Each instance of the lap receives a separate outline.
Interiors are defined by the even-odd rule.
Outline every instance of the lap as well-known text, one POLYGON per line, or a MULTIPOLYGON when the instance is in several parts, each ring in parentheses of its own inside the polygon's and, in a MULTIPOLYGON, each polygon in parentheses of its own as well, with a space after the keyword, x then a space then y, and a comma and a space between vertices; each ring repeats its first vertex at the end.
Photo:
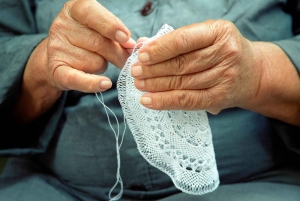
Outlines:
POLYGON ((269 200, 276 201, 300 201, 300 186, 279 183, 265 182, 250 182, 248 183, 242 183, 222 185, 218 187, 215 191, 201 196, 190 195, 182 193, 175 195, 159 200, 160 201, 180 201, 184 200, 195 201, 222 201, 226 200, 235 201, 271 201, 269 200))
POLYGON ((39 201, 43 200, 48 201, 74 201, 78 199, 76 199, 65 191, 57 186, 47 182, 48 179, 41 175, 33 175, 16 178, 4 179, 2 178, 0 181, 0 200, 11 201, 39 201))
MULTIPOLYGON (((158 200, 161 201, 180 201, 184 200, 195 201, 260 201, 300 201, 300 183, 299 166, 293 170, 289 168, 288 171, 282 171, 270 172, 256 177, 251 181, 242 183, 228 184, 221 185, 214 191, 204 195, 198 196, 180 193, 158 200)), ((73 201, 77 200, 92 201, 100 200, 94 198, 88 194, 81 195, 81 191, 77 192, 75 189, 71 189, 52 175, 40 173, 34 168, 32 164, 26 164, 24 161, 20 160, 14 160, 15 167, 23 167, 20 169, 12 171, 14 166, 7 167, 5 172, 0 179, 0 200, 11 201, 38 201, 42 200, 47 201, 73 201)), ((103 193, 102 197, 107 196, 108 190, 102 189, 99 187, 95 187, 94 191, 103 193)), ((135 197, 140 197, 132 195, 128 198, 126 198, 125 193, 121 200, 140 200, 142 199, 132 199, 135 197)), ((148 198, 155 198, 148 190, 149 195, 148 198)))

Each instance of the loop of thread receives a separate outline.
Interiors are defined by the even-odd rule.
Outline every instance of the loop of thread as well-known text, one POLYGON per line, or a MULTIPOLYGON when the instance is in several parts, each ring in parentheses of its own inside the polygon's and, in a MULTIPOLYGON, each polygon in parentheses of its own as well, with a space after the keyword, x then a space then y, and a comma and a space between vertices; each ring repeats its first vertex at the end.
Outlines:
MULTIPOLYGON (((102 94, 103 93, 99 92, 101 99, 99 97, 97 93, 95 93, 96 96, 99 102, 103 105, 107 118, 109 125, 115 136, 116 142, 117 162, 117 166, 116 181, 114 185, 111 189, 108 196, 109 196, 109 201, 115 201, 119 200, 122 196, 123 192, 123 182, 120 173, 121 162, 120 159, 120 149, 123 142, 124 137, 126 129, 126 122, 125 115, 123 116, 124 122, 124 129, 122 134, 120 144, 119 141, 119 129, 120 125, 119 124, 118 119, 113 111, 104 103, 104 99, 102 94), (113 115, 117 124, 117 132, 116 132, 111 123, 108 111, 113 115), (113 191, 117 186, 119 183, 120 185, 120 192, 116 195, 113 198, 112 195, 111 195, 113 191)), ((138 42, 134 47, 131 54, 134 54, 136 50, 140 44, 145 45, 145 43, 143 42, 138 42)))
POLYGON ((96 92, 95 94, 99 102, 104 106, 105 112, 107 116, 108 122, 115 136, 116 142, 117 161, 117 165, 116 182, 109 192, 109 201, 114 201, 118 200, 122 197, 123 191, 123 182, 120 173, 120 168, 121 164, 120 157, 120 149, 122 145, 126 128, 126 121, 124 116, 124 129, 122 134, 120 144, 119 141, 119 124, 118 119, 113 111, 108 107, 106 105, 104 102, 104 100, 103 96, 101 92, 98 93, 101 95, 101 100, 99 97, 96 92), (108 111, 112 113, 113 115, 117 124, 117 132, 116 132, 111 123, 108 111), (120 185, 120 192, 116 195, 113 198, 111 195, 113 191, 117 186, 119 183, 120 185))
MULTIPOLYGON (((134 46, 134 47, 132 51, 132 54, 136 52, 135 51, 141 43, 143 47, 144 43, 145 44, 144 42, 140 42, 138 43, 134 46)), ((140 46, 139 48, 141 48, 140 46)))

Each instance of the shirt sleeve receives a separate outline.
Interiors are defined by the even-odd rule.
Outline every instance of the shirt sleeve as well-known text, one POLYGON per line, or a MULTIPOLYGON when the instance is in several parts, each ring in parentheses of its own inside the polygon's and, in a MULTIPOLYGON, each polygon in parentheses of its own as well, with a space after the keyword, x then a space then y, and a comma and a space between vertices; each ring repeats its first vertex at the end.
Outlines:
MULTIPOLYGON (((271 122, 274 128, 279 135, 282 139, 288 149, 300 155, 300 127, 295 126, 287 124, 287 123, 279 121, 280 120, 271 119, 271 122)), ((293 63, 299 74, 299 80, 300 78, 300 56, 299 58, 300 52, 300 34, 292 38, 275 42, 278 45, 283 49, 293 63)))
POLYGON ((292 29, 295 36, 293 38, 276 41, 274 43, 281 47, 289 57, 297 69, 300 74, 300 59, 299 55, 300 51, 300 0, 287 0, 287 2, 284 8, 285 12, 289 13, 291 16, 293 24, 292 25, 292 29))
POLYGON ((297 35, 292 38, 287 39, 279 41, 275 41, 274 43, 281 47, 284 52, 285 52, 292 62, 296 68, 299 74, 300 72, 300 56, 299 58, 300 50, 300 34, 298 35, 297 35))
POLYGON ((64 95, 61 98, 49 112, 36 121, 28 125, 22 125, 15 120, 11 114, 12 109, 17 99, 21 87, 23 74, 26 63, 33 49, 48 35, 44 33, 37 33, 34 15, 34 0, 4 0, 0 2, 0 123, 1 127, 0 136, 0 156, 11 156, 40 153, 45 151, 54 133, 55 128, 59 120, 62 110, 64 99, 64 95))
MULTIPOLYGON (((285 9, 286 12, 290 13, 293 21, 293 26, 292 28, 295 35, 293 38, 283 40, 274 42, 279 45, 288 56, 298 71, 300 80, 300 56, 299 58, 300 50, 300 0, 288 0, 285 9)), ((290 125, 284 122, 278 121, 280 120, 271 119, 271 122, 274 128, 282 139, 288 149, 300 155, 300 127, 290 125)))

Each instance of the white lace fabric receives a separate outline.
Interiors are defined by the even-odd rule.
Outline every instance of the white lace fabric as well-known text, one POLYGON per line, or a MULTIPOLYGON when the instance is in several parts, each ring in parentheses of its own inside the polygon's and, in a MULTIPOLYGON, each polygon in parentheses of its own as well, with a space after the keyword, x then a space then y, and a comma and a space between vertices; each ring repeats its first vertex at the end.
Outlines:
POLYGON ((134 79, 131 75, 131 68, 134 63, 138 62, 138 53, 147 43, 173 30, 171 26, 165 24, 156 35, 144 42, 142 46, 130 56, 120 74, 117 82, 118 96, 125 118, 137 144, 137 147, 141 155, 152 165, 170 176, 175 186, 182 191, 190 194, 201 195, 215 190, 219 184, 219 177, 216 163, 211 131, 208 120, 206 111, 193 111, 171 110, 158 111, 146 108, 139 103, 139 98, 145 93, 138 90, 134 85, 134 79))

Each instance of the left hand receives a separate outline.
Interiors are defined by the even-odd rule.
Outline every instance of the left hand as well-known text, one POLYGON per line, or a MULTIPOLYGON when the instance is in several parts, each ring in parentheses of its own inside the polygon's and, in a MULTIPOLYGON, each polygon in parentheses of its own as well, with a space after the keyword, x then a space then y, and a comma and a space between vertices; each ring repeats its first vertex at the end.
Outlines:
POLYGON ((132 75, 135 79, 135 86, 142 91, 149 92, 142 96, 140 101, 145 107, 158 110, 205 110, 211 113, 216 114, 223 109, 231 107, 237 107, 248 108, 253 107, 259 89, 261 76, 261 66, 258 61, 259 52, 251 42, 242 36, 236 27, 230 22, 222 20, 209 21, 187 26, 173 31, 146 45, 139 53, 139 62, 132 67, 132 75))

